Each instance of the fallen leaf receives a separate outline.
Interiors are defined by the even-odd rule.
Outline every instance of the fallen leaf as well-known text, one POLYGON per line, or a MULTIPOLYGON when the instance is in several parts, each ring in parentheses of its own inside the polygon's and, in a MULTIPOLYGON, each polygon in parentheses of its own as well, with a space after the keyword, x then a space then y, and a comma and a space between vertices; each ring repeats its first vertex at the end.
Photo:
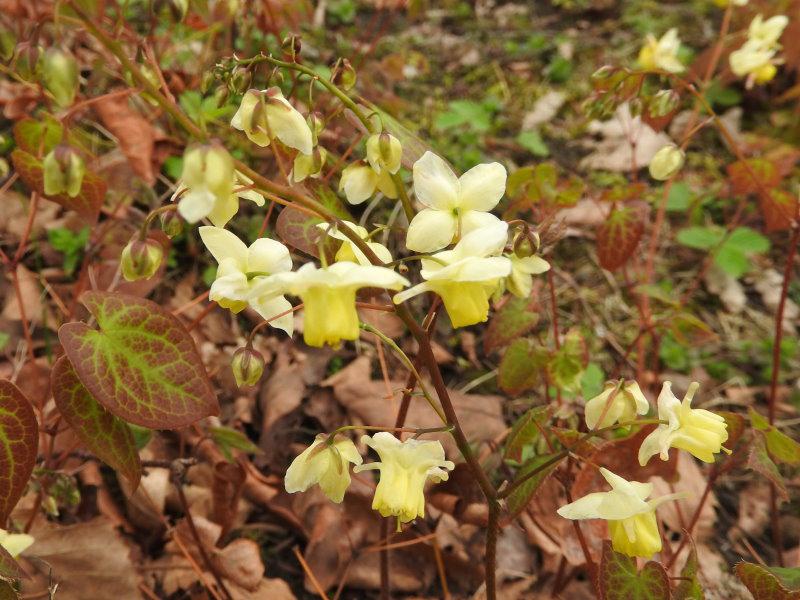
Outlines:
POLYGON ((147 185, 152 186, 155 182, 155 176, 152 160, 155 137, 155 132, 150 121, 131 108, 128 95, 115 95, 97 98, 93 106, 103 124, 117 139, 121 148, 137 175, 141 177, 147 185))

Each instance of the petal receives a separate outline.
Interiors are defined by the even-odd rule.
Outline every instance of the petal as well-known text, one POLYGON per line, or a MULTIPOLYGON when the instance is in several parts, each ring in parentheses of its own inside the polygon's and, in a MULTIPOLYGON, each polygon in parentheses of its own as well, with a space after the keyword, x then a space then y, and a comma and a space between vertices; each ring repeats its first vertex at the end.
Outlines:
POLYGON ((210 289, 209 298, 214 301, 229 300, 243 302, 248 300, 250 289, 249 283, 245 274, 241 272, 233 272, 217 278, 212 284, 210 289))
POLYGON ((283 244, 275 240, 268 238, 259 238, 248 248, 247 265, 247 272, 252 273, 273 274, 279 272, 290 271, 292 268, 292 261, 287 247, 283 244))
POLYGON ((357 163, 355 163, 345 168, 341 176, 339 189, 344 191, 348 203, 353 204, 361 204, 374 194, 377 184, 378 176, 370 167, 357 163))
POLYGON ((519 270, 524 273, 531 275, 541 274, 547 271, 551 268, 550 264, 545 260, 538 256, 533 256, 518 258, 514 261, 514 268, 519 270))
POLYGON ((390 173, 384 170, 379 173, 377 180, 377 187, 388 199, 396 199, 398 196, 397 188, 390 173))
POLYGON ((399 292, 393 296, 393 301, 395 304, 399 304, 417 295, 430 291, 430 284, 423 282, 405 290, 399 292))
POLYGON ((339 452, 342 458, 347 461, 356 465, 360 465, 363 463, 363 459, 355 445, 349 438, 344 438, 345 437, 336 440, 333 445, 339 452))
POLYGON ((505 167, 499 163, 495 163, 477 165, 462 175, 460 181, 459 207, 463 210, 489 211, 497 205, 505 191, 507 174, 505 167))
POLYGON ((313 150, 313 143, 311 130, 302 114, 298 111, 281 96, 279 104, 268 101, 266 111, 269 129, 271 134, 287 146, 294 148, 306 155, 310 155, 313 150))
POLYGON ((327 271, 339 279, 338 284, 342 286, 386 288, 395 290, 410 285, 409 280, 388 268, 371 265, 358 265, 354 263, 336 263, 328 267, 327 271))
POLYGON ((236 129, 242 131, 245 129, 244 122, 250 119, 254 109, 259 100, 257 93, 249 89, 243 96, 239 107, 231 121, 231 126, 236 129))
MULTIPOLYGON (((666 426, 660 425, 657 429, 650 433, 641 443, 638 453, 638 461, 641 466, 645 466, 654 455, 662 453, 665 449, 662 443, 663 434, 666 432, 666 426)), ((668 451, 668 445, 666 449, 668 451)))
POLYGON ((222 228, 209 226, 204 226, 199 228, 200 235, 203 242, 217 262, 220 263, 226 259, 234 259, 236 263, 241 271, 246 271, 247 267, 247 260, 248 248, 236 235, 222 228))
POLYGON ((207 189, 203 188, 186 192, 181 198, 178 205, 178 211, 185 220, 190 223, 195 223, 206 217, 213 210, 216 198, 214 194, 207 189))
POLYGON ((497 219, 488 226, 474 230, 464 236, 458 243, 454 249, 456 259, 470 257, 483 257, 498 254, 504 249, 508 238, 507 231, 509 225, 505 222, 497 219))
POLYGON ((460 213, 461 231, 461 235, 463 236, 479 229, 482 229, 496 225, 502 221, 497 216, 491 213, 474 210, 468 210, 460 213))
POLYGON ((445 247, 450 244, 456 232, 457 224, 457 219, 451 212, 426 208, 415 215, 408 228, 406 243, 407 248, 416 252, 432 252, 445 247))
POLYGON ((276 319, 273 317, 291 310, 293 305, 283 296, 272 297, 266 296, 249 300, 251 307, 266 320, 270 320, 269 324, 273 327, 284 331, 291 337, 294 330, 294 314, 290 312, 276 319))
POLYGON ((599 513, 600 507, 608 494, 608 492, 595 492, 587 495, 557 509, 557 513, 562 517, 573 520, 602 518, 599 513))
POLYGON ((458 198, 459 182, 455 174, 443 159, 428 150, 413 166, 413 175, 414 189, 417 200, 429 208, 436 208, 442 210, 450 210, 458 206, 458 198))
POLYGON ((509 275, 511 271, 511 261, 505 257, 495 257, 479 258, 478 257, 465 259, 459 266, 454 281, 467 282, 486 282, 505 277, 509 275))
POLYGON ((208 217, 214 226, 222 228, 232 219, 238 211, 239 204, 237 195, 230 195, 224 199, 216 201, 208 217))

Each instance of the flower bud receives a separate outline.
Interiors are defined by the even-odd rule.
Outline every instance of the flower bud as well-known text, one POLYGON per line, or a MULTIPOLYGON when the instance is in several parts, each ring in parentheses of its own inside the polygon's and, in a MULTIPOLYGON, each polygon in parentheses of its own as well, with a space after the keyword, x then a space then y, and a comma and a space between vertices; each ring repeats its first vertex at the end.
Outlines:
POLYGON ((215 82, 218 79, 214 70, 210 70, 204 72, 201 78, 200 90, 202 94, 206 94, 215 82))
POLYGON ((252 386, 256 384, 262 376, 265 365, 265 361, 261 353, 254 349, 248 346, 237 349, 234 354, 232 359, 231 366, 237 386, 241 387, 246 386, 252 386))
POLYGON ((517 233, 514 238, 513 243, 513 253, 520 258, 526 258, 535 255, 538 251, 540 247, 540 238, 538 233, 530 231, 526 229, 517 233))
POLYGON ((327 152, 323 147, 316 146, 311 155, 306 155, 299 152, 294 161, 292 173, 292 179, 296 182, 300 182, 309 177, 315 178, 319 176, 326 160, 327 152))
POLYGON ((355 70, 348 59, 339 58, 336 62, 332 70, 331 77, 332 82, 346 91, 350 90, 355 86, 357 79, 357 75, 355 70))
POLYGON ((137 234, 131 240, 122 251, 121 260, 121 267, 123 276, 126 281, 134 281, 151 278, 155 274, 159 267, 163 258, 163 248, 158 242, 152 239, 141 240, 137 234))
POLYGON ((281 46, 282 52, 294 62, 300 54, 302 46, 300 36, 291 35, 283 39, 281 46))
POLYGON ((17 40, 15 33, 10 29, 3 27, 0 31, 0 58, 5 62, 9 61, 13 56, 16 48, 17 40))
POLYGON ((683 166, 685 158, 685 154, 679 147, 674 144, 668 144, 660 149, 653 157, 649 165, 650 176, 657 180, 664 181, 669 179, 675 175, 683 166))
POLYGON ((603 81, 607 79, 616 71, 615 67, 608 65, 604 65, 595 71, 591 76, 591 80, 595 82, 603 81))
POLYGON ((238 94, 243 93, 249 88, 252 77, 250 70, 242 67, 237 67, 233 72, 230 78, 229 85, 231 91, 238 94))
POLYGON ((86 170, 84 161, 77 152, 67 146, 60 145, 53 149, 43 160, 44 184, 44 195, 52 196, 64 193, 71 197, 76 197, 80 192, 86 170))
POLYGON ((224 85, 220 85, 215 91, 214 96, 215 100, 215 104, 217 108, 221 108, 225 103, 229 95, 229 91, 228 87, 224 85))
POLYGON ((677 109, 681 97, 673 90, 666 90, 661 90, 651 98, 648 105, 648 109, 650 117, 655 118, 663 117, 671 113, 677 109))
POLYGON ((311 112, 307 118, 307 121, 312 133, 312 140, 314 145, 316 146, 318 142, 318 138, 320 134, 324 128, 324 119, 320 114, 316 112, 311 112))
POLYGON ((371 135, 366 144, 367 158, 371 166, 375 172, 379 173, 384 169, 393 174, 397 172, 401 166, 402 152, 402 148, 398 139, 387 132, 382 132, 384 133, 371 135))
POLYGON ((39 65, 43 86, 54 98, 57 104, 63 107, 70 106, 73 102, 79 83, 79 71, 77 62, 73 55, 65 51, 55 48, 48 48, 39 60, 39 65))
POLYGON ((183 221, 177 213, 177 211, 172 210, 163 213, 160 215, 161 229, 170 239, 180 234, 183 230, 183 221))

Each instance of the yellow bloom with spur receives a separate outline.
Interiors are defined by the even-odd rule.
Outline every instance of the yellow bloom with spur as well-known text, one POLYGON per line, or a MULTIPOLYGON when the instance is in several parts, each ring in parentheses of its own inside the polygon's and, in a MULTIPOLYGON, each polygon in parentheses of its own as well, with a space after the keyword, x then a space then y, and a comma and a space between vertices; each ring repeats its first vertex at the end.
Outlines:
POLYGON ((500 255, 507 241, 507 223, 498 220, 494 224, 473 231, 463 237, 452 250, 441 251, 422 261, 421 276, 425 281, 394 296, 394 302, 398 304, 421 293, 432 291, 442 298, 453 327, 461 327, 485 321, 488 317, 489 299, 497 289, 500 282, 511 274, 512 266, 511 260, 500 255))
MULTIPOLYGON (((370 261, 352 240, 345 235, 337 226, 327 223, 320 223, 316 226, 324 231, 326 235, 342 242, 340 247, 335 256, 335 261, 344 261, 355 262, 362 265, 368 265, 372 264, 370 261)), ((393 260, 390 252, 385 246, 379 243, 369 241, 369 233, 365 228, 348 221, 342 221, 341 223, 356 234, 360 239, 364 240, 367 245, 383 263, 389 263, 393 260)))
POLYGON ((320 434, 311 445, 293 460, 286 473, 284 480, 285 488, 288 493, 303 492, 315 485, 319 485, 324 494, 332 501, 338 503, 342 502, 345 493, 351 482, 351 478, 349 468, 350 464, 361 465, 363 460, 354 444, 350 439, 340 435, 330 443, 328 435, 320 434))
POLYGON ((195 223, 207 217, 214 226, 223 227, 238 213, 240 199, 250 200, 260 207, 265 204, 264 196, 251 188, 253 181, 238 171, 234 171, 230 194, 214 194, 210 189, 200 187, 190 191, 183 181, 179 181, 176 190, 172 196, 172 201, 178 201, 178 212, 188 223, 195 223))
POLYGON ((585 407, 585 418, 587 426, 590 430, 608 427, 616 423, 634 420, 637 415, 646 415, 649 409, 649 404, 638 385, 636 381, 606 382, 603 392, 587 401, 585 407))
POLYGON ((326 267, 318 268, 312 263, 303 264, 297 271, 278 273, 255 283, 251 290, 251 295, 257 298, 263 294, 287 293, 301 298, 304 306, 304 341, 310 346, 337 345, 341 340, 356 340, 360 333, 358 316, 355 303, 357 290, 366 287, 383 288, 397 290, 409 284, 408 280, 388 268, 362 265, 351 262, 338 262, 326 267))
POLYGON ((244 132, 251 141, 262 148, 268 146, 274 138, 286 145, 306 155, 312 155, 313 143, 312 132, 305 118, 286 99, 278 87, 272 87, 262 91, 250 89, 244 94, 240 106, 231 121, 231 126, 244 132))
POLYGON ((338 189, 344 193, 348 203, 355 205, 362 203, 374 195, 377 190, 389 198, 394 199, 398 197, 398 192, 390 173, 386 170, 376 172, 367 161, 359 160, 347 166, 342 172, 338 189))
POLYGON ((673 494, 647 500, 653 490, 653 484, 627 480, 601 467, 600 472, 612 489, 606 492, 591 493, 558 509, 558 515, 571 520, 594 519, 603 519, 607 521, 613 548, 618 552, 634 557, 650 557, 663 548, 654 510, 664 502, 685 497, 685 494, 673 494))
MULTIPOLYGON (((207 226, 199 228, 201 239, 218 263, 218 267, 216 277, 210 288, 209 298, 235 313, 239 312, 249 305, 265 319, 270 319, 280 314, 291 310, 292 306, 281 293, 266 286, 261 286, 257 294, 253 294, 254 287, 271 275, 292 270, 292 262, 288 249, 281 243, 268 238, 259 238, 249 247, 234 234, 222 228, 207 226)), ((285 331, 288 335, 292 335, 294 326, 293 314, 289 313, 270 322, 271 326, 285 331)))
POLYGON ((411 439, 402 442, 389 432, 379 432, 372 436, 363 436, 362 441, 376 451, 380 458, 379 462, 360 465, 354 468, 354 472, 376 469, 380 472, 380 479, 375 491, 372 507, 385 517, 396 516, 399 525, 425 515, 425 505, 424 488, 429 478, 435 482, 447 480, 449 476, 448 471, 454 469, 454 463, 445 459, 444 449, 439 441, 427 441, 411 439))
POLYGON ((684 70, 684 66, 678 58, 678 53, 681 45, 677 29, 673 28, 665 33, 661 38, 657 39, 652 34, 648 34, 644 44, 639 53, 638 62, 643 69, 650 70, 662 70, 671 73, 679 73, 684 70))
POLYGON ((657 401, 658 407, 658 419, 668 422, 660 425, 642 441, 637 458, 642 466, 646 465, 652 456, 659 454, 661 459, 665 461, 669 458, 668 453, 670 448, 677 448, 685 450, 702 461, 709 463, 714 462, 714 455, 723 450, 722 445, 728 438, 727 425, 723 417, 707 410, 691 408, 691 401, 700 384, 694 382, 690 385, 682 402, 671 392, 671 382, 665 382, 657 401))
POLYGON ((426 207, 412 219, 408 229, 406 243, 409 249, 418 252, 430 252, 442 249, 463 236, 473 231, 499 222, 498 217, 488 212, 497 206, 505 191, 507 172, 500 163, 480 164, 458 177, 443 159, 428 151, 413 165, 413 183, 417 200, 426 207))

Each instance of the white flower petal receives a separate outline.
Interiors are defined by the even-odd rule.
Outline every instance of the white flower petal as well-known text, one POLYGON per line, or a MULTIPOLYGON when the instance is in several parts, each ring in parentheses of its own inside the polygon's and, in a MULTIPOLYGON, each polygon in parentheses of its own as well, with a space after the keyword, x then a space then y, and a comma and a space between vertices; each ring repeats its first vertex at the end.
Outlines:
POLYGON ((301 114, 281 95, 274 97, 266 103, 266 112, 269 130, 272 136, 278 138, 282 143, 307 155, 311 154, 313 150, 313 142, 311 130, 302 114, 301 114), (279 100, 280 104, 274 103, 275 99, 279 100))
POLYGON ((414 188, 417 200, 428 207, 443 210, 450 210, 458 206, 459 182, 455 174, 443 159, 428 150, 413 166, 413 176, 414 188))
POLYGON ((284 331, 291 337, 294 330, 294 314, 290 312, 274 320, 275 316, 291 310, 293 305, 283 296, 272 297, 264 296, 265 297, 252 299, 249 302, 250 306, 261 316, 265 319, 272 319, 269 324, 273 327, 284 331))
POLYGON ((285 271, 290 271, 292 267, 292 261, 287 247, 278 241, 268 238, 259 238, 248 248, 247 265, 247 273, 259 273, 272 274, 285 271))
POLYGON ((500 163, 495 163, 477 165, 462 175, 459 181, 460 185, 459 207, 464 210, 489 211, 497 205, 505 192, 507 175, 506 170, 500 163))
POLYGON ((474 231, 494 226, 502 222, 497 216, 491 213, 474 210, 469 210, 460 213, 461 233, 462 237, 474 231))
POLYGON ((203 242, 218 263, 220 263, 225 259, 234 259, 242 272, 247 270, 247 262, 248 248, 236 235, 222 228, 209 226, 204 226, 199 228, 200 235, 203 242))
POLYGON ((216 198, 212 192, 204 188, 185 192, 179 201, 178 208, 179 214, 189 223, 195 223, 206 217, 213 209, 216 198))
POLYGON ((432 252, 445 247, 450 244, 456 232, 457 226, 457 218, 450 212, 426 208, 415 215, 408 228, 406 243, 407 248, 416 252, 432 252))

